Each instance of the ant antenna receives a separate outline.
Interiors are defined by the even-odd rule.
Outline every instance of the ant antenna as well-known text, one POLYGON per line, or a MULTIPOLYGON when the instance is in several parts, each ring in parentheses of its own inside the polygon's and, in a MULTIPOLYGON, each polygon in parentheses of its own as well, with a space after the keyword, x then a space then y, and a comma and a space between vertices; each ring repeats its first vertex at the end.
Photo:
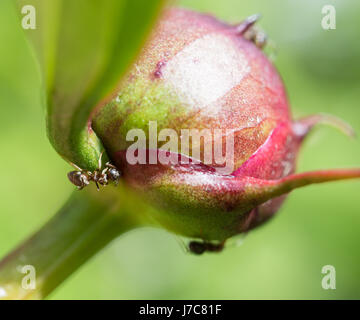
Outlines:
POLYGON ((72 166, 72 167, 78 171, 82 172, 83 171, 80 167, 75 164, 71 162, 68 163, 72 166))
POLYGON ((100 171, 102 167, 102 158, 104 151, 102 151, 99 158, 98 163, 98 167, 100 171))

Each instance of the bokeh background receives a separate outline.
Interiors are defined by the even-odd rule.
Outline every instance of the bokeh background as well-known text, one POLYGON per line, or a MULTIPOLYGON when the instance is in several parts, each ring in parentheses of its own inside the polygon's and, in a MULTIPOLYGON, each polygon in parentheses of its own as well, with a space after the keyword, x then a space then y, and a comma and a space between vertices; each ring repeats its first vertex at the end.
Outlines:
MULTIPOLYGON (((217 255, 192 256, 184 252, 176 237, 162 230, 144 229, 131 232, 114 242, 68 279, 49 299, 306 299, 360 299, 360 181, 348 181, 307 187, 292 193, 280 212, 271 222, 249 234, 239 246, 234 245, 217 255), (336 267, 336 290, 323 290, 321 268, 329 264, 336 267)), ((286 84, 293 111, 294 117, 320 112, 330 113, 345 119, 360 133, 360 2, 347 0, 330 1, 298 0, 245 1, 233 0, 181 0, 178 5, 213 14, 224 20, 235 23, 254 13, 261 13, 263 17, 260 24, 276 45, 276 49, 268 49, 276 55, 275 62, 286 84), (333 4, 337 12, 337 29, 326 31, 321 28, 321 9, 324 4, 333 4)), ((35 62, 24 38, 10 0, 0 0, 0 7, 0 207, 0 258, 51 217, 74 189, 65 177, 70 168, 52 149, 45 135, 45 112, 40 102, 40 82, 35 62)), ((322 127, 315 131, 307 141, 300 155, 298 171, 327 168, 360 166, 360 142, 346 137, 332 128, 322 127)))

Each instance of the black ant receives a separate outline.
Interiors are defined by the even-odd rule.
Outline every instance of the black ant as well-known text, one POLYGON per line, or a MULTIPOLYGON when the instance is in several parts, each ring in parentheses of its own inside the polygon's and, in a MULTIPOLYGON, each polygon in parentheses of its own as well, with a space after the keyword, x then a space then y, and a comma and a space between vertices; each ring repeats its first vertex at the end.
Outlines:
POLYGON ((100 189, 99 185, 104 186, 108 185, 110 181, 114 182, 116 186, 119 181, 121 174, 117 168, 109 162, 107 162, 104 169, 102 169, 102 157, 103 153, 102 152, 99 158, 99 162, 98 169, 92 172, 84 170, 72 163, 71 164, 77 171, 72 171, 67 174, 68 178, 72 184, 73 184, 80 190, 89 185, 91 181, 95 182, 98 190, 100 189))
POLYGON ((188 248, 191 253, 198 255, 200 255, 206 252, 221 252, 224 248, 224 242, 215 244, 216 243, 213 243, 205 241, 202 242, 198 241, 191 241, 189 244, 188 248))

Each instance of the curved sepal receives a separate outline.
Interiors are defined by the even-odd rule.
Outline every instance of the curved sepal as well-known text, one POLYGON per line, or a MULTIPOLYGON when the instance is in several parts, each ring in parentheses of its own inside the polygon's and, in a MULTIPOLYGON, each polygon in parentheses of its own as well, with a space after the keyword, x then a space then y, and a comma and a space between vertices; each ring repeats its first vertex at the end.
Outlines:
POLYGON ((147 150, 147 158, 155 157, 171 159, 174 164, 137 164, 131 165, 125 158, 126 152, 118 152, 115 157, 117 164, 123 172, 125 181, 135 189, 147 196, 148 200, 164 211, 158 213, 156 218, 166 227, 172 231, 191 237, 196 237, 208 240, 224 240, 234 235, 248 230, 250 224, 249 219, 258 219, 257 224, 263 222, 274 213, 282 201, 272 203, 268 203, 286 194, 295 189, 312 184, 345 179, 360 178, 360 169, 345 169, 317 171, 290 175, 280 179, 268 180, 242 175, 219 175, 215 169, 183 155, 175 154, 159 150, 147 150), (258 209, 258 217, 254 216, 254 209, 258 209), (261 207, 266 204, 275 208, 261 207))
POLYGON ((321 124, 328 125, 333 127, 339 130, 346 135, 353 138, 357 136, 354 130, 348 123, 341 119, 335 116, 328 114, 314 114, 295 121, 293 125, 293 130, 296 135, 300 138, 304 138, 316 125, 321 124))

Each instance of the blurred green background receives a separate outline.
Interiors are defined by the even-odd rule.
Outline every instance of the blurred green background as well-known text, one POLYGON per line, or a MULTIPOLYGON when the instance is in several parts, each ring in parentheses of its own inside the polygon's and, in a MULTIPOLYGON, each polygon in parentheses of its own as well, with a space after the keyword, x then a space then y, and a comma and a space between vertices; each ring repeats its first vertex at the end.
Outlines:
MULTIPOLYGON (((159 230, 143 229, 127 234, 113 243, 68 279, 50 298, 57 299, 265 299, 360 299, 360 181, 349 181, 307 187, 291 194, 281 211, 271 222, 249 234, 240 246, 232 246, 220 254, 197 257, 184 253, 175 236, 159 230), (323 290, 321 268, 328 264, 336 266, 336 290, 323 290)), ((262 13, 261 26, 276 44, 277 56, 275 62, 286 84, 293 111, 294 117, 320 112, 330 113, 345 119, 360 133, 360 2, 347 0, 330 1, 296 0, 289 1, 279 0, 246 1, 232 0, 181 0, 179 5, 213 14, 224 20, 235 23, 254 13, 262 13), (321 28, 322 6, 331 2, 337 10, 337 29, 326 31, 321 28)), ((57 155, 48 142, 45 132, 44 110, 40 102, 40 82, 36 65, 25 41, 10 0, 0 0, 0 167, 1 172, 0 195, 0 258, 51 217, 74 189, 65 177, 70 167, 57 155)), ((349 139, 333 129, 322 127, 315 131, 307 141, 300 155, 298 171, 327 168, 360 166, 360 141, 349 139)))

